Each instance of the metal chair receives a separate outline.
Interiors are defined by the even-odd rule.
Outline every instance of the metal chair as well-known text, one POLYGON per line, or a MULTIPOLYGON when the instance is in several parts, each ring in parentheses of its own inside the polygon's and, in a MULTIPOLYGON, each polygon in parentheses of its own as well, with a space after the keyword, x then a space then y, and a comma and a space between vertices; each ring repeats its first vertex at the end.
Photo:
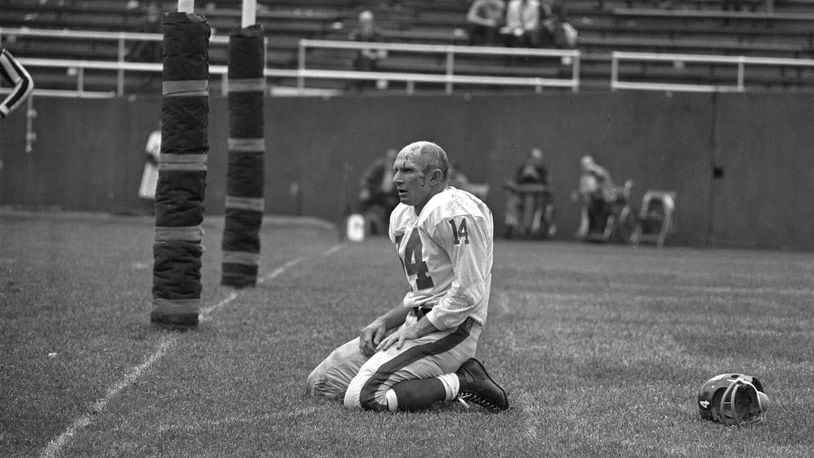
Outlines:
POLYGON ((631 242, 637 246, 642 242, 655 242, 659 249, 663 247, 668 235, 673 229, 673 214, 675 209, 676 193, 673 191, 649 190, 644 194, 640 213, 636 227, 632 236, 631 242))

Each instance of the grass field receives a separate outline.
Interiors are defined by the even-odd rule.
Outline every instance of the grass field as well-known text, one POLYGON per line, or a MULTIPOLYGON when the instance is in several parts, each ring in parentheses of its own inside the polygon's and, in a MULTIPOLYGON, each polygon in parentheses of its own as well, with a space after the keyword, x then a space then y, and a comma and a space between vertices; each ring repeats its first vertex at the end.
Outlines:
POLYGON ((395 414, 345 411, 340 405, 304 397, 304 377, 333 347, 355 336, 360 326, 398 301, 406 286, 389 242, 378 237, 359 244, 340 244, 336 232, 318 223, 269 219, 263 226, 262 282, 255 288, 237 291, 219 286, 221 218, 206 220, 201 326, 189 333, 173 333, 150 328, 153 222, 148 217, 0 212, 0 365, 0 456, 574 456, 712 456, 814 456, 814 254, 677 248, 663 249, 497 240, 490 313, 477 355, 509 393, 512 410, 494 415, 456 405, 441 405, 428 412, 395 414), (711 376, 732 370, 758 376, 774 404, 765 423, 749 428, 727 428, 697 418, 695 392, 711 376))

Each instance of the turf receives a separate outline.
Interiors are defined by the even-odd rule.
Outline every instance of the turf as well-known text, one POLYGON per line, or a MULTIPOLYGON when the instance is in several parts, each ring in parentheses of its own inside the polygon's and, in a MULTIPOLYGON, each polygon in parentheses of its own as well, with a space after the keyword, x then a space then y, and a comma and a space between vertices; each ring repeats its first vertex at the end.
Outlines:
POLYGON ((488 415, 475 406, 439 405, 427 412, 391 414, 346 411, 339 404, 305 397, 303 383, 310 370, 335 346, 357 335, 359 327, 398 301, 405 282, 388 241, 377 237, 358 244, 341 243, 333 229, 315 222, 268 219, 263 226, 262 284, 238 291, 219 286, 221 219, 206 219, 201 326, 196 330, 181 334, 153 329, 148 323, 151 300, 153 224, 151 218, 72 214, 32 214, 6 211, 0 214, 0 326, 3 337, 0 358, 0 456, 38 455, 295 456, 494 456, 701 455, 814 456, 814 331, 814 257, 811 253, 675 248, 662 249, 544 242, 497 241, 490 313, 478 353, 493 377, 508 389, 512 410, 488 415), (695 392, 708 377, 731 370, 759 376, 774 404, 765 423, 749 428, 727 428, 697 418, 695 392))

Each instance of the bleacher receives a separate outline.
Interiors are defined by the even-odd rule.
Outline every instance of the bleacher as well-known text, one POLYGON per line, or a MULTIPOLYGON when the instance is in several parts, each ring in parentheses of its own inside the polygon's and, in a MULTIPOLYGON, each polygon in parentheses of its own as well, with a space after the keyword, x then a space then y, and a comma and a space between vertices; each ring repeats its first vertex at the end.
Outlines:
MULTIPOLYGON (((565 0, 569 18, 579 32, 578 47, 582 53, 580 70, 581 90, 608 90, 611 71, 611 52, 622 51, 797 58, 814 58, 814 0, 776 0, 771 4, 742 1, 742 11, 722 11, 723 0, 675 0, 660 3, 631 0, 605 0, 600 7, 597 0, 565 0)), ((299 39, 345 40, 355 27, 357 14, 363 9, 371 9, 388 42, 435 44, 465 44, 465 16, 470 2, 460 0, 260 0, 256 22, 263 26, 268 42, 268 66, 276 68, 296 69, 299 39)), ((136 9, 125 0, 0 0, 0 27, 22 27, 56 29, 139 32, 143 24, 145 0, 136 9)), ((116 60, 122 51, 116 41, 71 40, 3 37, 1 44, 19 56, 97 60, 116 60)), ((638 63, 623 65, 619 70, 626 78, 643 81, 666 77, 673 81, 713 84, 732 78, 732 70, 713 64, 658 66, 638 63)), ((499 76, 564 75, 571 69, 552 59, 543 60, 471 57, 456 57, 456 72, 463 74, 487 70, 499 76)), ((811 90, 814 86, 812 71, 767 67, 754 70, 749 89, 758 90, 811 90)), ((196 11, 207 18, 216 35, 226 35, 241 25, 240 0, 196 1, 196 11)), ((444 73, 444 61, 436 56, 401 56, 393 53, 383 64, 382 71, 414 71, 444 73)), ((308 64, 327 69, 348 69, 353 50, 315 50, 308 54, 308 64)), ((210 59, 213 64, 226 64, 226 49, 211 48, 210 59)), ((69 76, 56 73, 47 78, 55 84, 63 77, 67 88, 74 84, 69 76)), ((316 81, 315 86, 342 89, 344 82, 316 81)), ((280 78, 270 84, 293 85, 293 81, 280 78)), ((163 11, 173 10, 177 2, 164 2, 163 11)))

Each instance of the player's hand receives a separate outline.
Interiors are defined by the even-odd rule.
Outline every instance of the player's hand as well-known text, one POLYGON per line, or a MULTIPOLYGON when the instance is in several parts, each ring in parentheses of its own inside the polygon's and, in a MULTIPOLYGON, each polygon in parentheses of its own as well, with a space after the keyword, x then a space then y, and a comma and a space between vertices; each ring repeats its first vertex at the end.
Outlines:
POLYGON ((382 340, 386 334, 386 331, 384 323, 377 320, 364 327, 360 333, 360 338, 359 347, 362 354, 369 357, 373 355, 382 341, 382 340))
POLYGON ((396 349, 401 349, 405 341, 417 339, 420 335, 417 331, 415 326, 407 326, 399 329, 395 332, 381 341, 375 349, 375 351, 384 351, 394 345, 396 349))

